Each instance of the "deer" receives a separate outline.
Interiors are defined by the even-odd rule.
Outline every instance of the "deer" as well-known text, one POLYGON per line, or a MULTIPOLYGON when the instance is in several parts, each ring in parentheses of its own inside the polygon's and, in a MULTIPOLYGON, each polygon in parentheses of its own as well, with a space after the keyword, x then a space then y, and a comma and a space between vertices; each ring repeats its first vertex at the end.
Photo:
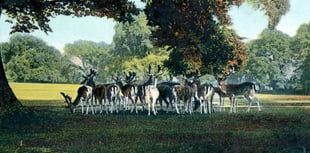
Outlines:
POLYGON ((161 68, 158 64, 158 68, 157 72, 153 73, 151 73, 151 66, 149 63, 149 69, 148 73, 147 73, 149 77, 148 81, 144 83, 145 87, 145 100, 148 105, 148 116, 150 116, 151 112, 151 106, 152 108, 153 113, 156 117, 157 114, 157 111, 155 109, 155 105, 156 101, 159 96, 159 91, 157 87, 157 80, 158 78, 161 74, 161 68))
MULTIPOLYGON (((117 97, 120 103, 122 100, 123 104, 123 110, 125 111, 127 108, 128 99, 132 102, 130 103, 134 103, 134 97, 133 99, 134 93, 131 91, 133 90, 133 86, 129 84, 123 84, 122 79, 120 77, 116 76, 117 77, 113 76, 112 77, 112 81, 113 79, 118 87, 118 89, 120 89, 117 94, 117 97)), ((130 76, 129 82, 133 80, 135 76, 130 76)))
POLYGON ((173 94, 173 89, 175 86, 182 85, 179 82, 173 81, 173 77, 170 73, 169 75, 169 80, 165 82, 160 82, 158 85, 158 89, 160 93, 159 96, 158 100, 160 104, 160 105, 162 109, 162 101, 164 101, 166 103, 167 107, 167 114, 169 111, 169 105, 172 111, 174 107, 175 106, 173 106, 176 100, 175 94, 173 94))
POLYGON ((224 104, 224 99, 225 97, 229 97, 229 95, 228 95, 222 91, 220 87, 213 87, 214 89, 214 94, 211 95, 211 101, 213 102, 214 97, 215 93, 219 96, 219 105, 220 109, 219 110, 220 112, 225 111, 224 104))
POLYGON ((238 84, 225 84, 226 77, 225 79, 221 79, 219 82, 220 88, 229 98, 231 102, 230 112, 232 113, 237 112, 236 108, 237 106, 236 95, 242 95, 246 98, 248 105, 247 113, 248 111, 249 113, 252 102, 256 102, 257 106, 259 111, 261 111, 259 101, 257 97, 256 96, 256 92, 255 83, 253 82, 245 82, 238 84))
POLYGON ((206 113, 211 114, 213 111, 213 103, 211 99, 211 96, 214 95, 214 89, 212 85, 210 84, 201 84, 203 85, 199 85, 198 88, 197 93, 198 99, 200 103, 201 108, 200 111, 201 115, 203 113, 208 114, 206 113))
POLYGON ((68 104, 68 109, 69 107, 70 111, 72 114, 75 113, 76 109, 79 104, 81 104, 82 110, 82 114, 84 114, 84 102, 86 105, 86 110, 85 114, 88 114, 90 104, 91 106, 92 114, 94 114, 94 110, 93 105, 91 105, 92 98, 93 88, 89 86, 84 85, 79 88, 78 87, 77 96, 73 102, 72 103, 72 98, 68 95, 63 92, 59 93, 64 97, 66 103, 68 104))
POLYGON ((180 114, 178 107, 180 107, 181 111, 187 113, 192 114, 193 110, 192 105, 193 100, 192 99, 194 96, 195 92, 193 88, 187 85, 178 85, 173 88, 173 93, 176 98, 175 108, 178 115, 179 114, 180 114), (183 104, 184 109, 182 108, 181 102, 182 100, 183 104))
MULTIPOLYGON (((83 75, 81 76, 84 78, 83 81, 82 80, 80 84, 84 84, 82 85, 87 86, 92 87, 92 91, 94 92, 96 87, 96 85, 94 79, 97 73, 94 69, 90 69, 89 74, 83 75)), ((95 102, 94 99, 95 98, 94 95, 93 95, 94 93, 92 93, 91 99, 91 103, 90 101, 92 107, 93 107, 93 104, 96 108, 97 103, 96 105, 97 100, 95 99, 95 102), (94 103, 92 102, 94 101, 94 103)), ((96 112, 96 109, 95 110, 96 112)))
POLYGON ((196 110, 200 105, 200 113, 211 114, 213 111, 213 103, 211 99, 211 98, 214 93, 214 89, 212 85, 207 83, 201 84, 198 75, 195 75, 193 79, 185 79, 185 84, 193 88, 195 93, 194 94, 195 100, 196 100, 200 103, 195 103, 195 105, 194 110, 196 110))

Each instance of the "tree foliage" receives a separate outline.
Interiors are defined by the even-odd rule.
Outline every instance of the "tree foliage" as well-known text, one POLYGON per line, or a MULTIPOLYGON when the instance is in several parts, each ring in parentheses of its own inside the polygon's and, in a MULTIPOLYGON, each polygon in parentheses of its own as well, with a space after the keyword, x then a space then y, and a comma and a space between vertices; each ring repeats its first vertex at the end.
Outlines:
POLYGON ((239 69, 246 59, 243 44, 238 39, 235 33, 228 29, 227 27, 230 23, 230 19, 227 13, 232 5, 241 5, 242 0, 223 1, 209 0, 202 1, 198 0, 187 1, 187 0, 154 0, 148 1, 145 11, 149 20, 148 24, 157 28, 152 33, 152 40, 155 46, 160 47, 168 47, 170 52, 169 59, 165 64, 173 74, 181 74, 190 76, 199 73, 203 75, 208 73, 218 76, 226 75, 230 72, 231 68, 239 69), (208 55, 217 55, 224 58, 217 58, 211 57, 208 55))
POLYGON ((295 80, 293 81, 297 82, 296 89, 301 89, 304 93, 309 94, 310 91, 309 86, 310 86, 309 79, 310 81, 309 75, 310 69, 309 71, 310 63, 310 22, 303 24, 298 28, 296 35, 293 38, 292 45, 291 43, 291 48, 293 52, 293 56, 292 56, 295 61, 297 69, 295 71, 295 80))
POLYGON ((272 30, 274 30, 280 21, 281 17, 286 14, 289 10, 290 6, 289 0, 246 0, 247 3, 253 8, 257 10, 265 11, 265 13, 268 17, 268 28, 272 30))
POLYGON ((300 68, 302 72, 301 76, 299 80, 299 84, 301 85, 301 89, 304 91, 302 92, 309 95, 310 93, 310 54, 309 52, 305 59, 303 63, 299 68, 300 68))
POLYGON ((84 72, 88 71, 91 68, 96 70, 98 66, 103 57, 107 57, 111 46, 103 42, 99 43, 97 43, 90 41, 80 40, 70 44, 66 44, 64 48, 64 55, 69 59, 73 60, 76 58, 82 62, 80 63, 76 62, 81 68, 84 72))
POLYGON ((2 53, 4 64, 7 74, 7 76, 10 81, 23 82, 48 82, 52 83, 59 82, 73 82, 74 78, 71 77, 75 75, 76 68, 70 61, 65 59, 58 50, 53 47, 48 46, 45 42, 40 39, 34 37, 29 35, 24 35, 19 34, 13 35, 10 39, 10 41, 1 45, 2 49, 2 53), (71 70, 72 71, 70 74, 74 75, 68 75, 71 70))
POLYGON ((105 42, 97 43, 91 41, 79 40, 81 41, 76 41, 72 44, 66 44, 64 48, 64 53, 66 58, 70 59, 73 62, 80 67, 80 76, 85 74, 88 73, 89 69, 93 69, 97 70, 98 74, 96 76, 97 79, 100 80, 104 79, 106 77, 106 73, 102 73, 102 69, 104 69, 108 62, 111 58, 110 52, 111 48, 111 45, 106 44, 105 42))
POLYGON ((246 65, 238 75, 243 77, 244 80, 253 80, 260 83, 261 85, 273 87, 271 88, 275 89, 286 88, 290 88, 288 85, 289 80, 292 78, 293 74, 291 71, 293 62, 292 58, 292 52, 290 48, 291 38, 287 35, 279 31, 265 29, 260 35, 259 39, 250 41, 247 45, 248 52, 249 56, 249 59, 246 65))
POLYGON ((126 22, 127 23, 120 23, 116 24, 115 29, 115 34, 113 38, 113 47, 110 52, 111 57, 105 64, 104 71, 101 72, 108 75, 104 81, 109 81, 112 75, 120 75, 126 72, 133 71, 137 73, 139 79, 143 79, 143 75, 149 64, 163 65, 163 61, 168 58, 167 53, 164 48, 154 48, 150 40, 151 34, 151 30, 154 28, 147 25, 146 15, 144 13, 140 13, 138 16, 134 16, 134 20, 130 23, 126 22))
POLYGON ((115 30, 115 34, 113 38, 114 48, 112 53, 115 55, 120 55, 124 57, 136 57, 141 58, 152 52, 153 48, 153 46, 149 38, 150 38, 151 32, 151 27, 147 25, 146 15, 144 13, 140 13, 138 16, 134 16, 134 18, 133 22, 129 23, 130 22, 116 24, 114 28, 115 30))
POLYGON ((291 47, 294 54, 294 59, 298 61, 304 61, 306 57, 307 57, 310 52, 310 22, 303 24, 298 28, 298 29, 295 36, 293 37, 292 46, 293 47, 291 47))
POLYGON ((106 17, 115 19, 117 21, 125 21, 132 20, 131 14, 137 14, 139 10, 135 7, 134 3, 127 0, 120 0, 116 1, 112 0, 104 0, 106 1, 98 0, 87 1, 79 0, 63 0, 59 1, 53 0, 46 1, 46 0, 5 0, 0 2, 0 12, 6 14, 10 18, 6 21, 13 24, 11 33, 18 32, 30 32, 34 30, 39 29, 45 32, 51 32, 52 30, 49 24, 50 18, 59 15, 73 15, 78 17, 87 16, 106 17))

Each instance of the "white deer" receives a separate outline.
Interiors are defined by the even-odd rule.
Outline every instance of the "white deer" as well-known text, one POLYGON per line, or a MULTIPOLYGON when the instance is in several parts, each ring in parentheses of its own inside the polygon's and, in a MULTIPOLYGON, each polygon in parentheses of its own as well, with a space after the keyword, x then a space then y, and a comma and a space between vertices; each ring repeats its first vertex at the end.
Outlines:
POLYGON ((147 74, 149 75, 149 78, 147 82, 145 84, 144 82, 145 88, 145 100, 148 105, 148 114, 150 117, 151 107, 152 107, 153 114, 156 115, 157 113, 157 111, 155 109, 155 105, 156 101, 159 96, 159 91, 157 87, 157 78, 162 74, 158 73, 161 71, 161 68, 158 64, 158 70, 157 72, 152 74, 151 71, 151 65, 149 65, 149 70, 147 74))

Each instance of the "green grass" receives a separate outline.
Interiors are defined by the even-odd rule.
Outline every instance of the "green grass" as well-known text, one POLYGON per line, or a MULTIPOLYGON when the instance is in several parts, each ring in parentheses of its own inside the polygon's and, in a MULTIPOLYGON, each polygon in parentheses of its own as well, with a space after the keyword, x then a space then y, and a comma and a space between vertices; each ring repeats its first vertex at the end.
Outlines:
MULTIPOLYGON (((173 113, 168 114, 162 112, 157 116, 152 116, 148 117, 145 112, 138 114, 123 113, 111 115, 92 115, 70 114, 63 102, 62 98, 56 88, 50 88, 46 89, 38 85, 34 86, 46 90, 53 90, 57 96, 54 101, 47 93, 42 99, 31 100, 31 97, 21 100, 26 107, 22 110, 0 112, 0 152, 127 152, 219 152, 297 152, 310 151, 310 111, 309 107, 275 107, 270 105, 263 107, 261 112, 254 110, 249 113, 244 112, 245 108, 242 108, 239 113, 232 114, 228 113, 215 113, 211 115, 202 115, 196 112, 192 115, 177 115, 173 113)), ((261 97, 262 100, 271 103, 281 103, 269 97, 265 98, 261 97)), ((63 91, 67 85, 56 85, 58 90, 63 91)), ((73 90, 69 88, 65 91, 74 93, 78 86, 74 85, 73 90)), ((21 89, 12 87, 19 98, 18 91, 21 89)), ((304 103, 309 103, 308 99, 300 101, 304 103)), ((27 84, 29 91, 32 84, 27 84)), ((22 84, 20 88, 24 90, 22 84)))

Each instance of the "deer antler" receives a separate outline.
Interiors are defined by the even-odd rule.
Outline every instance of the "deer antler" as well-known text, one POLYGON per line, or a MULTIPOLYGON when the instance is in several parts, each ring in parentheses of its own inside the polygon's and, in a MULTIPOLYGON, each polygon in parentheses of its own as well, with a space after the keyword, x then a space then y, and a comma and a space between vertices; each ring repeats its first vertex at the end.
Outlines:
POLYGON ((151 74, 151 64, 149 64, 149 72, 147 73, 151 74))
POLYGON ((60 93, 64 98, 67 103, 70 104, 72 99, 67 93, 67 96, 64 92, 60 92, 60 93))

